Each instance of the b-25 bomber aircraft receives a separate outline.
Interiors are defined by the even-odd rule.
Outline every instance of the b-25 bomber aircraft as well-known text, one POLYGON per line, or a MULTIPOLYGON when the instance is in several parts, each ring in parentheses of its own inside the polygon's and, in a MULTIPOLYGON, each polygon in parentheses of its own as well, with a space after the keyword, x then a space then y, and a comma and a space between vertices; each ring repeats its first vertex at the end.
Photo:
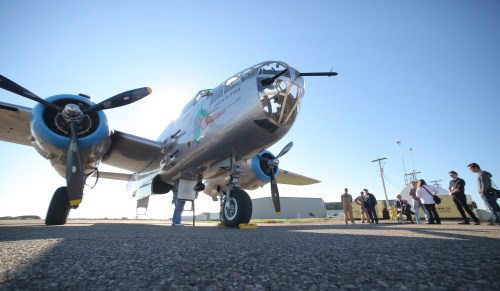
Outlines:
POLYGON ((281 211, 277 183, 304 185, 320 182, 314 179, 280 169, 278 159, 291 149, 293 142, 287 144, 277 156, 266 150, 286 134, 296 119, 304 93, 304 76, 336 76, 336 72, 314 73, 302 73, 281 61, 268 61, 253 66, 233 75, 221 84, 212 89, 201 90, 186 104, 179 117, 168 125, 156 141, 110 129, 104 110, 110 109, 130 104, 143 98, 152 92, 146 87, 125 92, 95 104, 89 96, 62 94, 43 99, 4 76, 0 76, 0 87, 21 96, 39 102, 32 108, 0 102, 0 140, 34 147, 40 155, 49 160, 56 171, 66 179, 66 186, 56 189, 49 206, 45 221, 46 225, 62 225, 66 223, 70 209, 78 207, 82 200, 87 178, 91 176, 128 181, 127 188, 138 200, 137 206, 147 208, 150 195, 165 194, 171 191, 177 191, 179 199, 185 198, 196 199, 198 192, 204 192, 216 201, 220 198, 220 219, 226 226, 233 227, 250 221, 252 214, 252 201, 245 190, 254 190, 270 182, 272 200, 277 213, 281 211), (128 173, 104 172, 97 170, 101 163, 123 169, 128 173))

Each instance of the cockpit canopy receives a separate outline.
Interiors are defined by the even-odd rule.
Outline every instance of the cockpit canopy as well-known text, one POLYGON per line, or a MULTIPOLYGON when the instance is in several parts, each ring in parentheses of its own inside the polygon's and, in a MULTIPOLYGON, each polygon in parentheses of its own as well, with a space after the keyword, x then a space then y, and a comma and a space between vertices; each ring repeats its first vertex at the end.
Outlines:
POLYGON ((204 98, 210 98, 211 105, 223 96, 235 93, 231 92, 240 85, 249 80, 255 80, 260 101, 262 106, 262 110, 266 113, 269 121, 276 126, 287 125, 293 123, 300 107, 300 102, 304 92, 304 82, 302 77, 297 76, 295 69, 283 62, 275 61, 268 61, 253 66, 233 75, 224 82, 213 89, 205 89, 200 91, 196 94, 191 102, 186 106, 185 110, 189 108, 204 98), (281 73, 283 73, 268 85, 262 80, 271 79, 281 73))

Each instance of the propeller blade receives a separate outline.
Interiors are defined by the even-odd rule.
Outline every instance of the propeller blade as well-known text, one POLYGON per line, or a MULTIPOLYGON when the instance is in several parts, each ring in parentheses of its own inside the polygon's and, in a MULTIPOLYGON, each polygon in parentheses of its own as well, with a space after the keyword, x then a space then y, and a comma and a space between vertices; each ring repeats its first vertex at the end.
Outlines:
POLYGON ((286 154, 293 146, 293 141, 289 143, 281 150, 281 152, 275 157, 278 158, 286 154))
POLYGON ((280 203, 279 193, 277 184, 276 179, 274 173, 274 171, 271 171, 271 194, 274 207, 277 215, 280 215, 281 210, 280 203))
POLYGON ((76 121, 70 121, 70 131, 71 137, 70 144, 68 149, 66 165, 66 176, 68 196, 72 206, 78 206, 80 203, 83 195, 83 191, 85 180, 84 178, 82 161, 78 141, 76 125, 76 121))
POLYGON ((35 94, 9 79, 1 75, 0 76, 0 88, 2 88, 13 93, 24 97, 45 105, 61 112, 62 108, 55 104, 49 102, 39 97, 35 94))
POLYGON ((86 114, 90 112, 120 107, 133 103, 149 95, 153 91, 148 87, 140 88, 124 92, 109 98, 97 104, 87 108, 83 110, 83 114, 86 114))

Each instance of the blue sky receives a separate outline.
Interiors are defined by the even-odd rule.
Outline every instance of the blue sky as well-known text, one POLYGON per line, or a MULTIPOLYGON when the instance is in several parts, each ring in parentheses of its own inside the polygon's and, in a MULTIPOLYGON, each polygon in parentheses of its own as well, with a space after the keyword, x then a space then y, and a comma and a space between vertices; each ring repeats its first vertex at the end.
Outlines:
MULTIPOLYGON (((476 176, 467 170, 466 165, 473 161, 492 174, 500 185, 500 158, 498 154, 500 113, 500 2, 491 0, 472 1, 134 1, 31 1, 0 0, 0 73, 43 97, 64 93, 86 93, 99 101, 129 89, 150 86, 154 92, 145 99, 127 107, 106 111, 113 128, 152 139, 177 115, 183 104, 201 89, 215 87, 232 74, 257 63, 268 60, 281 60, 304 72, 335 70, 340 75, 333 78, 319 77, 306 79, 306 93, 298 119, 288 135, 270 149, 276 153, 290 141, 294 141, 294 148, 280 160, 282 168, 322 180, 320 184, 304 187, 280 186, 282 196, 322 197, 326 201, 338 201, 346 186, 353 195, 368 187, 381 201, 384 195, 377 164, 370 161, 383 157, 388 197, 393 198, 404 186, 403 159, 408 173, 415 168, 426 181, 437 180, 446 188, 448 184, 448 170, 455 170, 467 182, 466 191, 484 208, 476 189, 476 176)), ((0 142, 0 216, 31 214, 44 216, 53 191, 65 182, 33 148, 0 142)), ((101 180, 93 190, 86 192, 81 208, 71 213, 71 217, 134 217, 135 201, 125 190, 125 183, 101 180)), ((171 194, 153 198, 147 216, 162 218, 171 217, 171 194)), ((32 107, 34 102, 1 90, 0 101, 32 107)), ((196 210, 217 212, 217 204, 204 197, 197 201, 196 210)), ((269 185, 250 193, 252 197, 269 196, 269 185)))

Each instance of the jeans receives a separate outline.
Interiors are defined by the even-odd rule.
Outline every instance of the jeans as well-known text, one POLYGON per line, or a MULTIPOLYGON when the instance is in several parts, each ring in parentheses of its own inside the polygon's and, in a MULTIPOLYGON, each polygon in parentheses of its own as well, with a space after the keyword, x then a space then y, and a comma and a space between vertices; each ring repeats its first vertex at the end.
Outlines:
POLYGON ((500 223, 500 208, 496 201, 497 198, 495 194, 489 194, 491 193, 482 195, 481 196, 484 201, 486 205, 492 213, 496 223, 500 223))
POLYGON ((413 207, 415 214, 415 219, 418 224, 421 224, 421 222, 419 214, 419 208, 423 208, 422 209, 425 215, 425 218, 427 222, 429 221, 428 214, 427 210, 426 209, 421 202, 422 201, 417 200, 413 200, 413 207))
POLYGON ((375 206, 367 206, 366 209, 370 218, 370 219, 372 223, 374 222, 378 224, 378 219, 377 214, 375 208, 375 206))
POLYGON ((177 197, 177 192, 174 192, 173 198, 174 198, 173 202, 175 203, 175 207, 172 222, 174 224, 180 224, 181 222, 181 216, 184 209, 185 203, 187 201, 183 200, 178 200, 177 197))
POLYGON ((424 206, 427 210, 429 218, 429 224, 441 224, 441 221, 434 204, 424 204, 424 206))

